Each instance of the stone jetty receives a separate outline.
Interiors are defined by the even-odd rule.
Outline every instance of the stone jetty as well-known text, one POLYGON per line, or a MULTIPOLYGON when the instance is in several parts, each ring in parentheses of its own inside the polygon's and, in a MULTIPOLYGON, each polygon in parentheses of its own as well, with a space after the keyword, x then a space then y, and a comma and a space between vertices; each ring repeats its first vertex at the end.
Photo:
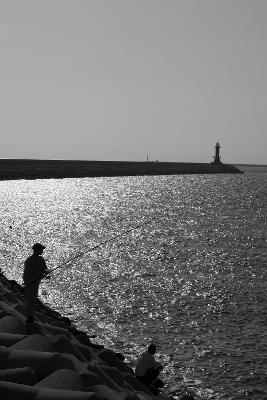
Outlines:
POLYGON ((0 180, 31 179, 66 178, 99 177, 128 176, 161 175, 199 174, 237 174, 242 173, 238 168, 232 165, 220 163, 190 163, 168 162, 156 162, 112 161, 92 161, 70 160, 49 160, 27 159, 0 159, 0 180))
POLYGON ((0 400, 7 400, 151 400, 160 399, 171 400, 170 396, 163 394, 156 396, 136 379, 134 372, 123 360, 123 356, 99 345, 91 342, 88 335, 72 326, 71 321, 38 300, 38 306, 35 315, 36 323, 25 323, 24 306, 24 289, 16 281, 7 279, 4 274, 0 272, 0 400))

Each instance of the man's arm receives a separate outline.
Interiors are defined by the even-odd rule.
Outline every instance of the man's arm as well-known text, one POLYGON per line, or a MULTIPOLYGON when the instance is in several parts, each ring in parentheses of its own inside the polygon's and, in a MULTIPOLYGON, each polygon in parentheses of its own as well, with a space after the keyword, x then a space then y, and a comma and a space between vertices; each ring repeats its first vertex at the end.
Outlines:
POLYGON ((50 271, 47 266, 46 263, 46 262, 43 258, 42 256, 41 258, 43 266, 43 270, 41 275, 41 279, 45 278, 46 279, 50 279, 50 271))

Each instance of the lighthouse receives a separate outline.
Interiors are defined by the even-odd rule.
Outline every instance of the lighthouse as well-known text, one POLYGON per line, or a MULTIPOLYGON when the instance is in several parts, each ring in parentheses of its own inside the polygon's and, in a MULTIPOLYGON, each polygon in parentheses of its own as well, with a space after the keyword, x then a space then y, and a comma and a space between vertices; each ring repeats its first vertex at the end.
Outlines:
POLYGON ((221 147, 219 143, 217 141, 215 148, 215 152, 214 161, 211 163, 216 164, 221 164, 220 155, 219 156, 220 148, 221 147))

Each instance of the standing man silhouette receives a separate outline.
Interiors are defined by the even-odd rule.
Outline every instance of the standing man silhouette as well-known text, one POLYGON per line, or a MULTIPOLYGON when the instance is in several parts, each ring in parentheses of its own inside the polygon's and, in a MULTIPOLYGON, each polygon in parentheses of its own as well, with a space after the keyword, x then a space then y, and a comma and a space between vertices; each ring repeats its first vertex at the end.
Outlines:
POLYGON ((25 313, 27 317, 26 322, 34 322, 34 312, 36 305, 38 294, 39 286, 41 281, 44 277, 48 278, 49 271, 47 267, 44 259, 42 256, 45 246, 39 243, 35 243, 32 247, 34 253, 26 259, 24 265, 23 279, 25 287, 25 313))

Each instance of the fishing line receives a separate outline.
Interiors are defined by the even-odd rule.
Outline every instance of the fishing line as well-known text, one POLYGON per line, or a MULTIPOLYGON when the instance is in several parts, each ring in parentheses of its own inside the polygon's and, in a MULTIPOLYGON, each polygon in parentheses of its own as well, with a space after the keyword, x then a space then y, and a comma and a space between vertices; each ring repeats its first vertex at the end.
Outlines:
POLYGON ((62 267, 88 253, 95 250, 100 247, 124 235, 133 231, 134 230, 138 229, 143 226, 148 224, 152 223, 153 219, 145 222, 123 232, 119 234, 96 245, 83 252, 82 252, 71 258, 65 262, 54 268, 49 271, 49 274, 62 267))

